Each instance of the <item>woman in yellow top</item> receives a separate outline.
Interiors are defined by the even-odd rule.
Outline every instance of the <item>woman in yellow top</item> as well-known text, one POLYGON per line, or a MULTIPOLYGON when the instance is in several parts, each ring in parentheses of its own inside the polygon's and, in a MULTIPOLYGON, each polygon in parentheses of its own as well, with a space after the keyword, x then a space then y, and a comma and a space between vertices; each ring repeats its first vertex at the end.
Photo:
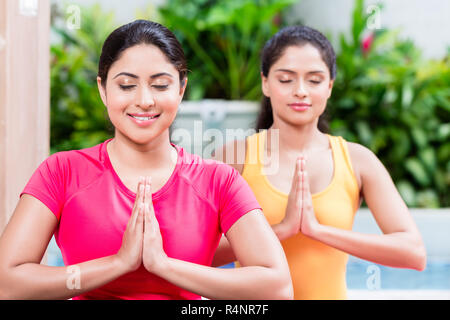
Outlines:
MULTIPOLYGON (((386 266, 424 270, 426 263, 426 252, 419 232, 406 206, 384 166, 374 154, 362 145, 345 141, 342 137, 332 136, 325 133, 321 117, 331 94, 336 73, 336 60, 334 51, 329 41, 319 32, 306 26, 295 26, 282 29, 267 42, 262 53, 262 89, 265 97, 257 127, 260 131, 243 141, 232 141, 216 152, 215 159, 225 160, 242 174, 254 192, 266 217, 283 245, 288 261, 293 282, 295 299, 346 299, 346 281, 345 277, 348 254, 386 266), (364 198, 383 234, 364 234, 352 231, 354 216, 364 198), (245 154, 245 163, 236 159, 245 154)), ((214 264, 221 265, 237 259, 224 237, 215 255, 214 264)))

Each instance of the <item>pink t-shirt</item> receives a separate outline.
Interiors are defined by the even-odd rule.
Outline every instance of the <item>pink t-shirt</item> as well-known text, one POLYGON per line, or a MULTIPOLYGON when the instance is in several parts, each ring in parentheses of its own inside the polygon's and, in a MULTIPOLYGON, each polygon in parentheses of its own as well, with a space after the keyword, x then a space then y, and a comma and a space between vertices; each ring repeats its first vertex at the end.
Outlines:
MULTIPOLYGON (((55 239, 61 251, 65 265, 71 265, 117 253, 122 243, 122 237, 131 214, 136 195, 124 185, 112 167, 105 147, 111 139, 91 148, 56 153, 47 158, 37 169, 21 194, 28 193, 43 202, 56 216, 59 223, 55 231, 55 239)), ((182 147, 175 146, 178 152, 178 160, 174 171, 165 185, 152 196, 153 204, 160 227, 165 252, 170 257, 203 265, 210 266, 221 236, 242 216, 252 210, 261 209, 249 186, 236 170, 225 164, 211 160, 204 160, 197 156, 186 152, 182 147)), ((142 266, 134 272, 129 273, 99 288, 76 297, 78 299, 199 299, 199 296, 176 286, 149 272, 142 266)))

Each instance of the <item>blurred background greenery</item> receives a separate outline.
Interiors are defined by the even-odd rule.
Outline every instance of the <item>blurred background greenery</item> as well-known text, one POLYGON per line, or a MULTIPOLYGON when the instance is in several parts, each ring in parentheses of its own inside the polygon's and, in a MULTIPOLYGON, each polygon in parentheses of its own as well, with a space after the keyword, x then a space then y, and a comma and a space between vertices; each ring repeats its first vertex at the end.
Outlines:
MULTIPOLYGON (((350 141, 361 143, 374 151, 389 171, 402 196, 410 207, 450 207, 450 49, 442 59, 425 58, 418 47, 410 40, 401 39, 398 30, 381 29, 372 31, 366 28, 370 16, 364 11, 364 0, 355 0, 351 28, 332 41, 338 43, 337 54, 338 73, 327 109, 331 134, 340 135, 350 141)), ((206 98, 259 101, 261 97, 259 69, 259 53, 265 41, 286 23, 285 15, 296 0, 195 0, 187 2, 180 0, 167 0, 163 6, 143 8, 135 17, 155 20, 167 26, 175 33, 185 49, 190 71, 186 100, 197 100, 206 98)), ((118 26, 113 12, 106 12, 98 5, 82 8, 83 19, 79 29, 70 30, 64 26, 65 12, 55 5, 52 9, 52 32, 58 36, 51 47, 51 152, 90 147, 112 136, 113 132, 96 86, 97 65, 102 45, 107 35, 118 26)))

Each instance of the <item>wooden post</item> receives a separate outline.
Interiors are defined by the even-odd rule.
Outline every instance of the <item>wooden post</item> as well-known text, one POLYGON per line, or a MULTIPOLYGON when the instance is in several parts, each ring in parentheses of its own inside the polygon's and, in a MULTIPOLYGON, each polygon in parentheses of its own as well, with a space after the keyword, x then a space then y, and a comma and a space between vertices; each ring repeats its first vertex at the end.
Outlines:
POLYGON ((2 233, 18 202, 20 193, 36 168, 49 154, 50 93, 49 52, 50 24, 50 0, 0 0, 0 7, 0 234, 2 233))

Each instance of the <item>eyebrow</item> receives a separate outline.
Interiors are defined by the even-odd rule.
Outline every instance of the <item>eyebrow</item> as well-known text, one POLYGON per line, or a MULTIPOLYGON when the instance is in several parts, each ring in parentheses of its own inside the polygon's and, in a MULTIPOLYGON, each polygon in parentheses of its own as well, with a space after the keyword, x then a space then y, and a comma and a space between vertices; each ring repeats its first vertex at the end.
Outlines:
POLYGON ((122 75, 128 76, 134 78, 136 78, 137 80, 138 76, 127 72, 120 72, 120 73, 116 75, 113 79, 114 79, 122 75))
POLYGON ((162 73, 158 73, 151 76, 149 77, 152 79, 162 76, 167 76, 172 77, 172 75, 168 73, 164 72, 160 72, 162 73))
MULTIPOLYGON (((296 74, 296 72, 292 70, 286 69, 276 69, 275 71, 291 73, 292 74, 296 74)), ((320 70, 313 70, 315 71, 310 71, 306 73, 308 74, 325 73, 324 71, 320 70)))
MULTIPOLYGON (((140 78, 136 75, 131 73, 125 72, 120 72, 112 79, 114 79, 122 75, 131 77, 136 79, 140 78)), ((170 74, 165 72, 161 72, 150 76, 151 80, 152 79, 162 76, 165 76, 174 77, 170 74)))

